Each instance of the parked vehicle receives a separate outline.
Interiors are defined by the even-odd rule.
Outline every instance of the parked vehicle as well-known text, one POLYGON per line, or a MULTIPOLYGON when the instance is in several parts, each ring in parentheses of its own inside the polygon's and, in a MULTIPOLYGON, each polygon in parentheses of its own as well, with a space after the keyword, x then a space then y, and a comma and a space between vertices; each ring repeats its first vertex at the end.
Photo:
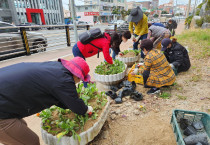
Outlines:
MULTIPOLYGON (((60 29, 64 29, 66 27, 64 26, 54 26, 46 28, 49 30, 60 29)), ((60 22, 56 23, 51 24, 53 25, 66 25, 60 22)))
POLYGON ((27 30, 31 31, 36 30, 40 30, 41 28, 37 26, 41 26, 34 23, 22 23, 19 25, 16 26, 34 26, 36 27, 28 28, 24 28, 27 30))
POLYGON ((113 23, 114 24, 121 25, 125 23, 125 21, 123 20, 118 20, 113 23))
MULTIPOLYGON (((0 60, 1 60, 13 57, 14 56, 24 55, 26 53, 26 49, 25 51, 22 40, 22 37, 20 33, 19 28, 11 24, 3 22, 0 21, 0 28, 3 27, 11 27, 7 29, 0 29, 0 60)), ((47 38, 43 36, 44 35, 36 32, 27 32, 27 37, 30 50, 32 53, 35 52, 45 51, 47 46, 47 38)))
MULTIPOLYGON (((88 24, 88 22, 82 21, 78 21, 77 24, 77 28, 80 29, 86 29, 88 24)), ((71 25, 68 27, 72 30, 75 28, 73 27, 75 26, 71 25)))
MULTIPOLYGON (((125 23, 121 25, 117 25, 117 33, 121 34, 123 31, 128 31, 129 29, 129 24, 125 23)), ((114 27, 115 29, 115 25, 111 25, 107 27, 104 32, 111 34, 115 32, 114 27)))

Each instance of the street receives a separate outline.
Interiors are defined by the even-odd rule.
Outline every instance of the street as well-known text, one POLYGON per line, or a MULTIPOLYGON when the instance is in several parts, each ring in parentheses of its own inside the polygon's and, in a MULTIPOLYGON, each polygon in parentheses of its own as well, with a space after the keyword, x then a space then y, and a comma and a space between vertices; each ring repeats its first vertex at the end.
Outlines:
MULTIPOLYGON (((42 34, 47 38, 48 46, 46 50, 48 50, 46 51, 57 49, 63 48, 67 47, 66 38, 66 33, 65 29, 57 29, 53 30, 45 30, 36 31, 34 32, 42 34)), ((72 47, 75 43, 74 36, 74 30, 70 30, 70 39, 71 45, 72 47)), ((107 26, 109 25, 96 25, 90 28, 100 28, 103 33, 105 29, 105 28, 109 27, 107 26)), ((81 33, 86 31, 86 29, 79 29, 78 32, 78 36, 81 33)))

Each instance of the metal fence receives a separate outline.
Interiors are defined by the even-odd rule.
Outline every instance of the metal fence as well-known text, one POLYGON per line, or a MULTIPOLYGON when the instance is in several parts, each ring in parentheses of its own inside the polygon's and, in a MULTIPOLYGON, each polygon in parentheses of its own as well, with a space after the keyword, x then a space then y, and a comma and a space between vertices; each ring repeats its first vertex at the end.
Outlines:
MULTIPOLYGON (((28 55, 32 55, 30 54, 46 51, 73 46, 76 43, 74 39, 73 25, 46 25, 44 26, 24 26, 15 27, 17 26, 5 27, 0 27, 0 61, 3 60, 17 56, 28 55), (32 31, 29 30, 34 30, 32 31)), ((112 25, 113 29, 109 31, 110 33, 115 32, 120 32, 124 30, 128 30, 128 25, 125 26, 125 25, 117 27, 117 25, 112 25)), ((78 33, 81 33, 85 31, 90 29, 92 27, 89 25, 77 25, 78 31, 78 33)))

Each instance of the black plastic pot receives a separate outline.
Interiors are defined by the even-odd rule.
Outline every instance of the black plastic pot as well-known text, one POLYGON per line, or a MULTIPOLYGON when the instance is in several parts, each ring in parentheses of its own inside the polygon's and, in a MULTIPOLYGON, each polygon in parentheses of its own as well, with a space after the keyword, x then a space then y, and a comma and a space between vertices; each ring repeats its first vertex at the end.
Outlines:
POLYGON ((115 99, 117 96, 116 92, 112 91, 109 91, 105 92, 105 94, 113 99, 115 99))
POLYGON ((186 145, 193 145, 199 143, 199 142, 203 145, 210 145, 208 144, 207 135, 204 133, 200 133, 202 134, 192 135, 189 136, 185 138, 184 137, 184 141, 186 145))
POLYGON ((179 122, 180 124, 181 129, 185 130, 189 125, 189 121, 187 119, 181 118, 179 122))
POLYGON ((200 121, 198 122, 193 122, 192 126, 197 130, 200 130, 204 128, 204 126, 202 122, 200 121))
POLYGON ((115 92, 116 92, 120 89, 116 86, 111 86, 110 89, 115 92))
POLYGON ((197 131, 193 128, 195 127, 189 126, 184 130, 184 135, 188 136, 193 134, 197 134, 197 131))
POLYGON ((136 91, 134 92, 132 92, 130 96, 130 97, 136 101, 141 101, 143 98, 143 96, 140 92, 136 91))
POLYGON ((115 103, 117 104, 121 104, 122 102, 122 98, 118 97, 115 99, 115 103))

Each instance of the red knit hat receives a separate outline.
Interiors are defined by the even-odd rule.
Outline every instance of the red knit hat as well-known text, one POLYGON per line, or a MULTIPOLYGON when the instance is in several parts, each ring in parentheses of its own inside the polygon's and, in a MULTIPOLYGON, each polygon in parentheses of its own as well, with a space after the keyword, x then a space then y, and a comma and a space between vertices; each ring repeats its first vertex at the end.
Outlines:
POLYGON ((84 59, 80 57, 76 57, 74 58, 69 61, 62 59, 57 60, 60 61, 66 69, 68 69, 71 73, 79 78, 85 82, 89 82, 91 77, 90 76, 89 74, 88 74, 90 70, 88 65, 84 59))

